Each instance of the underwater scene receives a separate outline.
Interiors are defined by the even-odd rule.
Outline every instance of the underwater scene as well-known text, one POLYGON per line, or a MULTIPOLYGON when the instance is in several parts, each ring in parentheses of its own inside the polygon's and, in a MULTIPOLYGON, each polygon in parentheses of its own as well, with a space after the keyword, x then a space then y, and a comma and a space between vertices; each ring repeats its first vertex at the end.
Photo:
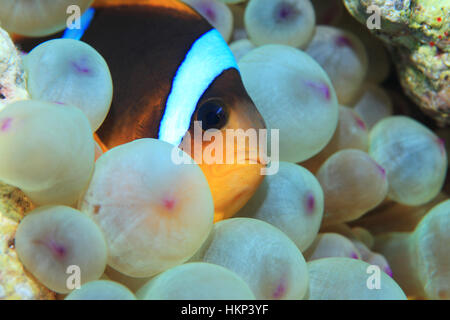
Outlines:
POLYGON ((0 300, 450 300, 450 176, 448 172, 450 137, 450 0, 0 0, 0 300))

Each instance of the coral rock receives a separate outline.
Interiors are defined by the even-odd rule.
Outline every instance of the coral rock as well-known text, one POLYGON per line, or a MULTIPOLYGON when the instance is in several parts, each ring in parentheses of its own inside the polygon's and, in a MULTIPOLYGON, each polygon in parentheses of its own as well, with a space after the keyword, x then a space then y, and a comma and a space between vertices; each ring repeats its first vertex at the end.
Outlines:
POLYGON ((400 81, 407 95, 417 103, 424 113, 433 118, 439 126, 450 126, 450 64, 449 55, 450 43, 448 35, 450 28, 450 1, 437 0, 343 0, 348 10, 357 20, 365 25, 370 17, 378 12, 368 11, 369 6, 376 5, 380 10, 380 29, 376 28, 371 31, 388 44, 399 75, 400 81))
POLYGON ((4 108, 6 104, 19 100, 28 99, 28 93, 26 89, 25 73, 22 67, 20 54, 16 48, 7 32, 0 28, 0 111, 4 108))
POLYGON ((51 300, 55 299, 55 294, 47 289, 25 270, 22 264, 19 260, 16 252, 14 248, 14 236, 18 225, 25 213, 32 209, 32 204, 21 191, 13 187, 0 183, 0 300, 51 300))

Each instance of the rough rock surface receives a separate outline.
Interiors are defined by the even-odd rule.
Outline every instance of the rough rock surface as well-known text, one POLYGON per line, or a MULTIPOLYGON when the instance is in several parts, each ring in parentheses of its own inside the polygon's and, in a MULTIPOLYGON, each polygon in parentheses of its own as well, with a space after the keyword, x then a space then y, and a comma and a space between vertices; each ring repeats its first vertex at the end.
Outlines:
POLYGON ((19 100, 27 99, 29 97, 26 88, 25 74, 22 67, 20 55, 13 43, 7 32, 0 28, 0 111, 4 108, 6 104, 19 100))
POLYGON ((0 300, 54 300, 56 295, 41 284, 29 273, 24 268, 18 257, 14 247, 14 240, 15 232, 20 221, 23 217, 25 213, 32 209, 32 204, 21 191, 13 187, 0 183, 0 300))
POLYGON ((450 125, 450 60, 449 56, 450 42, 448 35, 450 28, 450 1, 444 0, 342 0, 349 12, 360 22, 366 25, 369 18, 374 15, 373 11, 368 13, 368 7, 375 5, 380 9, 381 23, 381 28, 372 30, 372 32, 388 44, 399 75, 400 81, 407 95, 413 99, 420 107, 424 113, 435 119, 438 125, 443 127, 450 125))

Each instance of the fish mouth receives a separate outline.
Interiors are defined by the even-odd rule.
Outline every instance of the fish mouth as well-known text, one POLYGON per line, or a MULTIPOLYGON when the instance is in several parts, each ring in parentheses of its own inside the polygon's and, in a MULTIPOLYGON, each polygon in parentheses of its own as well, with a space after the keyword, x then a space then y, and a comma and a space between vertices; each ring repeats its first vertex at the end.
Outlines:
POLYGON ((247 164, 199 164, 207 180, 211 190, 214 204, 214 222, 229 218, 233 216, 248 202, 260 185, 264 177, 260 171, 266 166, 259 161, 255 162, 250 160, 247 164))
POLYGON ((215 212, 214 217, 215 222, 232 217, 245 205, 255 192, 264 178, 264 169, 267 163, 263 160, 265 155, 264 150, 259 149, 260 137, 256 138, 252 143, 250 138, 246 139, 231 137, 235 140, 229 140, 228 143, 222 143, 232 134, 221 131, 222 138, 218 143, 215 138, 210 142, 202 142, 198 148, 193 147, 188 153, 191 157, 201 168, 209 184, 213 199, 215 212))

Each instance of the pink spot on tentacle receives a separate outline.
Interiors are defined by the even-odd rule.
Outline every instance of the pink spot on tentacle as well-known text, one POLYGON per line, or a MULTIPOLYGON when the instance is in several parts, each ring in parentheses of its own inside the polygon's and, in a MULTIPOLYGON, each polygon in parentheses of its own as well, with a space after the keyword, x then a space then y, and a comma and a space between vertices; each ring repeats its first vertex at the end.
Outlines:
POLYGON ((392 278, 393 278, 393 273, 390 267, 388 266, 387 266, 384 268, 384 272, 392 278))
POLYGON ((54 101, 55 104, 64 105, 65 105, 65 103, 58 101, 54 101))
POLYGON ((376 162, 376 166, 383 178, 387 177, 386 176, 386 171, 382 166, 377 163, 376 162))
POLYGON ((445 140, 441 138, 438 138, 437 141, 438 144, 441 152, 443 155, 446 153, 445 146, 445 140))
POLYGON ((7 118, 3 119, 0 123, 0 129, 3 133, 4 132, 8 131, 11 127, 11 126, 13 119, 11 118, 7 118))
POLYGON ((279 17, 283 19, 285 19, 290 15, 291 11, 289 8, 285 7, 283 7, 279 12, 279 17))
POLYGON ((208 20, 214 22, 216 19, 216 14, 214 10, 209 3, 204 3, 199 9, 204 15, 208 20))
POLYGON ((308 214, 312 214, 314 212, 315 206, 315 200, 314 196, 312 192, 308 192, 305 199, 306 205, 305 203, 306 210, 308 214))
POLYGON ((356 115, 354 115, 355 120, 357 124, 361 129, 365 130, 367 129, 366 126, 365 122, 358 116, 356 115))
POLYGON ((351 41, 348 37, 342 36, 338 36, 335 42, 338 47, 353 47, 353 45, 351 41))
POLYGON ((320 94, 326 98, 326 100, 330 100, 331 96, 330 90, 329 88, 326 84, 322 83, 313 82, 307 81, 306 84, 306 86, 320 92, 320 94))
POLYGON ((281 2, 275 9, 274 16, 276 23, 280 23, 293 20, 297 16, 301 13, 300 12, 296 7, 291 4, 286 2, 281 2))
POLYGON ((67 252, 66 248, 63 246, 55 242, 54 240, 50 239, 45 242, 45 244, 50 250, 55 257, 56 255, 56 258, 60 259, 64 258, 67 252))
POLYGON ((379 164, 374 160, 372 159, 373 162, 375 166, 376 167, 383 178, 386 178, 386 170, 379 164))
POLYGON ((167 197, 163 199, 163 203, 164 207, 168 210, 173 210, 173 207, 174 209, 176 203, 175 199, 167 197))
POLYGON ((284 278, 277 287, 275 291, 273 293, 273 298, 276 299, 280 299, 285 295, 286 291, 286 287, 284 283, 284 278))
POLYGON ((354 259, 359 259, 359 257, 357 253, 356 252, 352 252, 350 255, 351 258, 354 259))
POLYGON ((73 67, 78 73, 84 74, 88 74, 92 71, 91 70, 88 66, 88 63, 86 58, 83 58, 78 61, 74 61, 71 63, 73 67))

